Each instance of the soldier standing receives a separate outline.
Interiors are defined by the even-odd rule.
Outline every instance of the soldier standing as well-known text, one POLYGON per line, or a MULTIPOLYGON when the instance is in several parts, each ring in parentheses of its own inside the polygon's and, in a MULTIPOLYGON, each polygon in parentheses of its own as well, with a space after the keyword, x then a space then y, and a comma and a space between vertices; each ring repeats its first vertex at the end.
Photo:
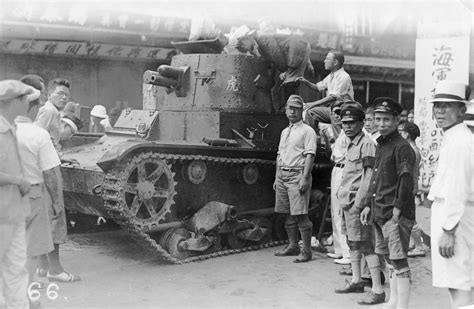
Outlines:
POLYGON ((375 145, 370 138, 362 130, 364 123, 364 112, 362 108, 354 106, 343 106, 341 113, 344 133, 350 141, 347 146, 346 157, 341 184, 336 194, 343 210, 342 230, 347 236, 347 243, 349 247, 352 270, 352 281, 347 281, 344 287, 336 289, 335 293, 364 293, 364 284, 361 275, 361 258, 364 253, 372 278, 372 291, 368 293, 366 298, 360 301, 359 304, 376 304, 384 302, 385 296, 381 282, 379 258, 375 253, 372 238, 372 225, 363 225, 360 220, 360 214, 363 209, 363 201, 367 193, 375 159, 375 145))
POLYGON ((289 239, 289 244, 281 251, 275 253, 276 256, 300 256, 293 262, 298 263, 312 260, 311 246, 312 224, 308 217, 308 210, 312 179, 311 173, 316 151, 316 132, 302 121, 303 101, 301 97, 297 95, 291 95, 286 104, 286 115, 290 123, 282 132, 278 152, 274 188, 276 192, 276 199, 275 212, 286 214, 285 226, 289 239), (301 235, 303 246, 301 253, 298 244, 298 228, 301 235))

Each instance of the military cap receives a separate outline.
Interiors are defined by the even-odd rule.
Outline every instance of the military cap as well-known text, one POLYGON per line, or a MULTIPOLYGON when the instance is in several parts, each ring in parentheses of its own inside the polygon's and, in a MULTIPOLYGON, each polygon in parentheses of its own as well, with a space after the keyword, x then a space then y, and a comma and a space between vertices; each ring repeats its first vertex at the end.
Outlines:
POLYGON ((0 82, 0 100, 5 101, 14 99, 19 97, 25 95, 28 101, 29 102, 33 101, 39 98, 40 92, 32 87, 25 84, 19 81, 15 80, 4 80, 0 82))
POLYGON ((347 121, 363 121, 365 117, 365 114, 362 108, 360 108, 353 106, 343 106, 341 113, 341 120, 342 122, 347 121))
POLYGON ((374 107, 374 112, 377 113, 377 112, 382 113, 388 113, 393 114, 399 116, 402 111, 402 106, 395 100, 391 98, 387 97, 379 97, 375 99, 373 103, 374 107))
POLYGON ((439 81, 435 88, 435 92, 433 100, 428 101, 429 103, 442 102, 457 102, 467 104, 468 102, 466 96, 466 89, 467 85, 464 83, 455 81, 443 80, 439 81))
POLYGON ((304 103, 302 98, 298 95, 291 95, 288 99, 286 104, 289 106, 300 108, 303 108, 304 103))

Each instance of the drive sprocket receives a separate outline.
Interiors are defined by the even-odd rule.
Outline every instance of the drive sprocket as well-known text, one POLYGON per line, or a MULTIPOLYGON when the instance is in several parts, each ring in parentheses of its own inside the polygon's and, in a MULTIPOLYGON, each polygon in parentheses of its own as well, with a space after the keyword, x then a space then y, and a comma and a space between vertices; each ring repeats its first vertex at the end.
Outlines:
POLYGON ((149 152, 137 155, 130 159, 122 165, 123 169, 119 174, 119 194, 118 198, 122 200, 123 210, 133 224, 144 231, 151 229, 156 225, 165 221, 165 215, 171 212, 171 208, 174 204, 174 200, 176 183, 174 179, 175 174, 171 170, 171 165, 167 161, 160 158, 158 154, 149 152))

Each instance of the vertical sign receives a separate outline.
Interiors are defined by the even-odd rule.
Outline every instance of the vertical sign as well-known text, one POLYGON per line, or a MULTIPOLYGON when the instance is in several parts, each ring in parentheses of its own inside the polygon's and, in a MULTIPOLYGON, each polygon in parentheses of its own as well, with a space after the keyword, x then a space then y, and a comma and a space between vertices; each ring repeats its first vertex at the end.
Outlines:
POLYGON ((437 127, 432 115, 432 104, 427 102, 433 98, 436 83, 441 80, 454 80, 468 84, 469 74, 469 55, 470 23, 437 23, 435 24, 419 24, 416 43, 415 99, 415 122, 420 128, 421 134, 419 142, 421 157, 419 188, 423 191, 428 191, 430 187, 435 174, 439 155, 439 149, 442 138, 442 130, 437 127))

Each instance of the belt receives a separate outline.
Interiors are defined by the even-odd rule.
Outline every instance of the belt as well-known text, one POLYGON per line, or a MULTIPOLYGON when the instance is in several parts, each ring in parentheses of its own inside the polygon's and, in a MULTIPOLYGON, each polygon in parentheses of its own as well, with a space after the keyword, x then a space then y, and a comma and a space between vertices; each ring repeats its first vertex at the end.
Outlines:
POLYGON ((345 164, 343 163, 337 163, 333 166, 340 168, 344 168, 345 164))
POLYGON ((280 167, 281 170, 286 171, 301 171, 305 168, 301 167, 297 167, 293 168, 287 167, 280 167))

